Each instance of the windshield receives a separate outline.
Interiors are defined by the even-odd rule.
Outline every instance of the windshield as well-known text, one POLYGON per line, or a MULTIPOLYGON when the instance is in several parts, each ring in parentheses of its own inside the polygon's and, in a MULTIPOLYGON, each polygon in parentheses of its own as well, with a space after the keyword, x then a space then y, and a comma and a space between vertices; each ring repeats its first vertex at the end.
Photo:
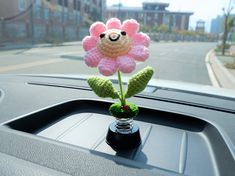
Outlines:
POLYGON ((92 23, 99 21, 106 23, 108 19, 115 17, 119 18, 122 22, 128 19, 135 19, 140 25, 139 31, 146 33, 151 39, 149 50, 149 58, 144 62, 137 62, 134 73, 148 65, 152 66, 155 70, 154 78, 179 82, 193 83, 197 84, 231 89, 235 89, 235 47, 234 43, 235 39, 235 17, 233 7, 235 2, 232 0, 176 0, 124 0, 19 0, 0 1, 0 74, 62 74, 85 75, 100 75, 98 69, 87 67, 84 61, 85 52, 82 43, 82 39, 89 34, 89 29, 92 23))

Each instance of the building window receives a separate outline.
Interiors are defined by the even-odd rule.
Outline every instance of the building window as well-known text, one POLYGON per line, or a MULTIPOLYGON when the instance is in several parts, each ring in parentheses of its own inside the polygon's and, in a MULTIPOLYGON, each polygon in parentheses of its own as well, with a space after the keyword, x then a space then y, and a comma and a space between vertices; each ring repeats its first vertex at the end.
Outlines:
POLYGON ((77 10, 80 11, 81 5, 80 1, 78 1, 77 4, 77 10))
POLYGON ((58 4, 62 6, 63 6, 63 0, 58 0, 58 4))
POLYGON ((77 10, 76 4, 76 0, 73 0, 73 9, 76 10, 77 10))
POLYGON ((66 21, 68 18, 68 9, 66 8, 64 8, 64 20, 66 21))
POLYGON ((74 19, 74 14, 70 12, 68 14, 68 20, 73 21, 74 19))
POLYGON ((36 2, 36 6, 41 6, 41 0, 36 0, 35 4, 36 2))
POLYGON ((176 15, 172 15, 173 21, 173 25, 175 28, 176 24, 176 15))
POLYGON ((163 19, 163 23, 166 25, 169 25, 170 23, 170 15, 164 15, 163 19))
POLYGON ((67 7, 68 7, 68 0, 64 0, 64 6, 67 7))
POLYGON ((27 5, 26 0, 19 0, 18 3, 18 7, 20 11, 24 11, 25 10, 27 5))
POLYGON ((89 5, 85 4, 84 11, 87 13, 89 13, 89 5))
POLYGON ((36 18, 40 19, 41 17, 41 7, 39 6, 34 6, 34 13, 36 18))
POLYGON ((73 0, 73 9, 77 11, 80 11, 80 7, 81 5, 80 0, 73 0))
POLYGON ((47 21, 49 18, 49 9, 45 8, 44 11, 44 17, 47 21))

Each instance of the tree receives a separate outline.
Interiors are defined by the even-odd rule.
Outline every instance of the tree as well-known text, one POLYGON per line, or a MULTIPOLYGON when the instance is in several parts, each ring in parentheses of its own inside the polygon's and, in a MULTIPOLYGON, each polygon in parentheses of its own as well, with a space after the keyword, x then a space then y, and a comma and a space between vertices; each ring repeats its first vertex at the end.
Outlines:
POLYGON ((167 25, 162 24, 158 27, 158 31, 161 32, 165 33, 168 32, 169 29, 167 25))
POLYGON ((149 33, 151 31, 151 27, 149 25, 141 24, 140 27, 140 31, 147 33, 149 33))
POLYGON ((157 31, 158 33, 158 25, 156 23, 152 28, 152 32, 156 33, 157 31))
POLYGON ((235 17, 230 17, 228 20, 228 31, 232 31, 231 30, 235 25, 235 17))
POLYGON ((233 10, 233 7, 231 7, 231 0, 229 2, 228 8, 226 9, 224 8, 222 9, 224 14, 224 29, 222 41, 222 55, 224 55, 225 54, 226 44, 228 33, 231 28, 230 28, 231 26, 230 25, 234 23, 229 22, 229 18, 232 10, 233 10))

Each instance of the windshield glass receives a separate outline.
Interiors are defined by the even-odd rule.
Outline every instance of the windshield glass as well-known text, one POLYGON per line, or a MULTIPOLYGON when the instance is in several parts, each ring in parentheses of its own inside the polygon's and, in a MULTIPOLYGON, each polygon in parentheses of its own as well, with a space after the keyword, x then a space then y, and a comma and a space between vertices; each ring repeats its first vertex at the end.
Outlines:
POLYGON ((235 2, 232 0, 152 0, 54 0, 12 0, 8 1, 0 1, 0 74, 64 74, 85 75, 100 75, 98 69, 87 67, 84 61, 85 52, 82 43, 82 39, 89 34, 89 29, 92 23, 96 21, 101 21, 105 24, 108 19, 115 17, 119 18, 122 22, 128 19, 135 19, 140 25, 139 31, 146 33, 151 39, 149 50, 149 58, 144 62, 137 62, 135 71, 132 74, 140 70, 148 65, 152 66, 155 70, 154 78, 179 82, 185 82, 224 88, 235 89, 235 47, 234 43, 235 39, 235 17, 233 7, 235 2))

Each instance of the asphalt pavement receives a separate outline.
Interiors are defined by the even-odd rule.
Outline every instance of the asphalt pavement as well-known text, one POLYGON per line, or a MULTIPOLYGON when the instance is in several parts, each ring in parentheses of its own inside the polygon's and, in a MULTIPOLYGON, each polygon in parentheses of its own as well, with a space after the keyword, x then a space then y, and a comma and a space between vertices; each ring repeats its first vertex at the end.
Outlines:
MULTIPOLYGON (((88 74, 95 75, 99 74, 97 69, 87 67, 83 60, 84 53, 81 43, 75 43, 70 45, 58 46, 35 47, 31 48, 7 50, 0 50, 0 73, 23 74, 88 74)), ((208 51, 213 48, 216 44, 214 43, 174 42, 164 42, 156 43, 152 42, 150 46, 150 57, 146 62, 137 64, 137 68, 135 72, 148 65, 154 67, 156 71, 155 78, 201 84, 211 85, 211 83, 205 63, 205 58, 208 51)))
POLYGON ((187 82, 201 84, 211 85, 211 83, 206 66, 205 62, 205 58, 207 53, 211 49, 215 47, 216 43, 189 43, 184 42, 180 43, 161 43, 154 45, 150 45, 150 52, 151 56, 148 62, 156 69, 157 73, 156 77, 162 79, 187 82))

